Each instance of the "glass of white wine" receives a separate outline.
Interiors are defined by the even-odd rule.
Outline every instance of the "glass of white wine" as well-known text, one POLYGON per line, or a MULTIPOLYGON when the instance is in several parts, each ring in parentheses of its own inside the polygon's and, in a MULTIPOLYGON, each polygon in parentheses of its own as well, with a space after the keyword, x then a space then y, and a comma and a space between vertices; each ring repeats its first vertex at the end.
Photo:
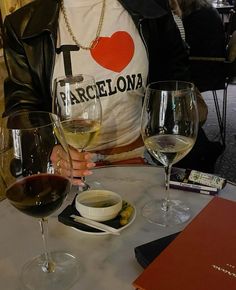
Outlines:
POLYGON ((149 221, 164 226, 170 226, 186 222, 190 217, 190 211, 189 207, 179 200, 171 200, 169 194, 169 182, 172 165, 180 160, 189 153, 195 143, 198 130, 198 114, 195 91, 194 85, 192 83, 180 81, 161 81, 159 82, 151 83, 147 86, 142 113, 141 132, 146 148, 152 156, 164 166, 165 170, 165 183, 166 193, 164 199, 160 198, 151 201, 144 206, 142 213, 149 221))
MULTIPOLYGON (((100 130, 102 121, 102 109, 100 100, 94 77, 89 75, 81 74, 72 76, 56 78, 54 84, 53 112, 59 116, 67 143, 72 147, 81 152, 85 151, 92 143, 100 130)), ((79 188, 80 191, 88 190, 89 186, 85 181, 85 177, 80 177, 83 181, 84 185, 79 188)))

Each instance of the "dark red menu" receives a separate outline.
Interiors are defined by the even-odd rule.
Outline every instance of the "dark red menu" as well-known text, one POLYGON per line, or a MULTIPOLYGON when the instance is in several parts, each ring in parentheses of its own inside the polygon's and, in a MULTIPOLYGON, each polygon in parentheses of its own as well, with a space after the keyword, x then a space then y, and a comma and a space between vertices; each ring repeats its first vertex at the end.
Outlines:
POLYGON ((132 284, 136 289, 145 290, 205 290, 209 289, 220 290, 224 289, 231 290, 236 289, 236 202, 217 197, 214 197, 207 205, 186 227, 174 240, 141 274, 132 284))

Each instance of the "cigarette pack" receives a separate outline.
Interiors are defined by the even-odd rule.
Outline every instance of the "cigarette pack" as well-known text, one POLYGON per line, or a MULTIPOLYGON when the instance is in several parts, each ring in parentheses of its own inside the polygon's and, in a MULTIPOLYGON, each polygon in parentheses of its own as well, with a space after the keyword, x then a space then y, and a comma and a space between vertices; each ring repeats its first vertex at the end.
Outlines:
POLYGON ((201 194, 215 195, 218 193, 219 189, 223 188, 225 181, 224 179, 211 174, 204 173, 194 170, 177 168, 173 168, 171 173, 170 180, 170 188, 172 188, 190 191, 194 192, 203 193, 201 194), (212 181, 212 186, 209 186, 211 178, 213 181, 217 178, 216 177, 222 180, 222 184, 221 188, 218 184, 216 185, 214 181, 213 183, 212 181), (194 182, 192 177, 194 172, 194 176, 196 176, 196 172, 199 173, 198 176, 204 176, 205 178, 205 179, 199 180, 194 179, 194 182), (204 184, 204 180, 206 180, 207 176, 207 182, 208 183, 204 184))

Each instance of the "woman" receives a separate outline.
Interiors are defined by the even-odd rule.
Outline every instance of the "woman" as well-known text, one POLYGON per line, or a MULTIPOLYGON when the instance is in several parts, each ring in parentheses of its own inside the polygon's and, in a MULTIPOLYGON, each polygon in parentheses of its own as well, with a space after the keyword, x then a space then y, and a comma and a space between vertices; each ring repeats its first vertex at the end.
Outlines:
MULTIPOLYGON (((9 75, 5 83, 5 116, 17 110, 42 110, 51 111, 53 80, 58 76, 68 74, 68 65, 72 64, 72 74, 83 73, 95 75, 100 91, 103 109, 103 124, 98 153, 108 156, 113 155, 121 156, 121 160, 141 157, 139 149, 136 155, 137 148, 142 148, 143 144, 140 135, 140 123, 142 99, 147 82, 168 79, 188 80, 187 55, 173 19, 168 3, 163 0, 150 0, 148 6, 144 0, 131 1, 103 0, 82 1, 74 0, 57 1, 53 0, 36 0, 6 17, 4 26, 5 30, 5 57, 9 75), (123 80, 124 87, 119 87, 118 82, 119 78, 123 80)), ((94 162, 83 162, 83 155, 73 151, 74 162, 78 162, 74 175, 84 175, 91 174, 90 170, 81 171, 76 169, 93 168, 94 162)), ((91 156, 87 154, 87 161, 89 161, 91 156)))
MULTIPOLYGON (((5 58, 9 76, 5 83, 5 116, 17 110, 41 110, 52 111, 52 95, 53 81, 57 76, 82 73, 95 75, 100 92, 103 110, 103 123, 100 141, 96 156, 106 156, 106 161, 112 160, 130 162, 138 162, 143 159, 144 146, 140 134, 140 124, 142 101, 146 84, 154 81, 172 79, 189 80, 188 67, 188 56, 172 15, 168 2, 164 0, 149 0, 148 5, 145 0, 130 1, 126 0, 93 0, 89 1, 75 0, 36 0, 6 17, 4 25, 5 37, 5 58)), ((95 166, 89 153, 82 154, 72 150, 74 176, 83 176, 91 174, 90 169, 95 166)), ((62 151, 53 153, 53 163, 61 165, 62 151)))

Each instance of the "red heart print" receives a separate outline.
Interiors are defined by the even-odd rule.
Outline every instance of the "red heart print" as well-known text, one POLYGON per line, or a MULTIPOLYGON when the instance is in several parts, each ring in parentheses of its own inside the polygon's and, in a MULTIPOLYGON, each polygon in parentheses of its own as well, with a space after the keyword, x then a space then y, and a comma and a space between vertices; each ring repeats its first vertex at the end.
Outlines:
POLYGON ((93 58, 98 64, 107 69, 111 70, 115 72, 121 72, 130 62, 134 54, 134 43, 132 37, 127 32, 123 31, 119 31, 115 33, 110 37, 99 37, 97 45, 93 49, 89 50, 93 58))

